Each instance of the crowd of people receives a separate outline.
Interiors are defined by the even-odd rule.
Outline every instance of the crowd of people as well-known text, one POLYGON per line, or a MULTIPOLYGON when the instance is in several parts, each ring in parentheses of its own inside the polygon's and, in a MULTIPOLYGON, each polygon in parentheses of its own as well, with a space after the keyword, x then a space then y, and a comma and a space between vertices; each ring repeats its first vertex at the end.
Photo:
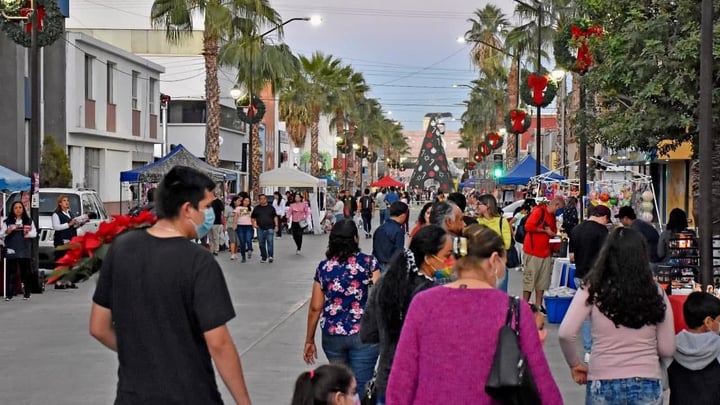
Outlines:
MULTIPOLYGON (((637 219, 631 207, 625 207, 615 216, 620 225, 610 229, 613 218, 607 206, 591 207, 585 222, 557 224, 556 215, 578 209, 572 200, 557 198, 537 204, 528 201, 508 219, 492 194, 450 193, 422 206, 415 225, 408 228, 411 200, 393 188, 373 195, 366 189, 358 197, 344 190, 332 208, 334 217, 324 258, 315 266, 302 357, 307 364, 316 364, 320 349, 330 363, 302 373, 295 382, 292 405, 318 404, 355 405, 370 391, 378 404, 503 403, 497 392, 488 387, 498 361, 498 346, 507 343, 501 330, 511 328, 521 355, 530 403, 563 404, 556 379, 567 378, 586 387, 586 403, 663 404, 663 390, 670 387, 669 402, 711 404, 720 402, 720 300, 705 292, 690 293, 682 310, 688 328, 675 335, 672 309, 664 289, 655 281, 656 269, 667 258, 670 240, 679 232, 687 232, 687 217, 682 210, 673 210, 666 230, 660 235, 652 226, 637 219), (569 376, 552 376, 543 347, 547 335, 542 294, 548 289, 553 251, 550 240, 564 230, 570 235, 570 258, 576 265, 576 293, 557 333, 569 376), (508 259, 513 250, 522 251, 522 300, 517 301, 506 292, 510 270, 508 259), (372 239, 372 252, 364 253, 359 246, 361 237, 372 239), (578 350, 577 336, 582 335, 582 351, 578 350), (372 220, 379 217, 380 223, 373 229, 372 220)), ((222 403, 213 369, 213 364, 237 404, 250 404, 250 397, 243 375, 242 362, 226 325, 236 314, 217 255, 224 240, 228 244, 232 260, 248 261, 253 255, 253 234, 257 235, 260 262, 274 262, 274 242, 287 228, 300 255, 304 230, 311 226, 312 213, 302 194, 260 195, 255 206, 245 192, 232 197, 226 207, 211 178, 189 167, 174 167, 155 190, 151 208, 159 218, 152 227, 127 232, 115 238, 103 262, 92 301, 89 333, 119 356, 117 403, 222 403), (207 247, 196 242, 207 236, 207 247)), ((30 243, 38 234, 22 203, 14 203, 0 227, 8 268, 15 270, 6 287, 6 296, 11 300, 18 284, 29 285, 30 243)), ((74 218, 67 199, 60 197, 53 221, 58 246, 74 237, 83 218, 74 218)))

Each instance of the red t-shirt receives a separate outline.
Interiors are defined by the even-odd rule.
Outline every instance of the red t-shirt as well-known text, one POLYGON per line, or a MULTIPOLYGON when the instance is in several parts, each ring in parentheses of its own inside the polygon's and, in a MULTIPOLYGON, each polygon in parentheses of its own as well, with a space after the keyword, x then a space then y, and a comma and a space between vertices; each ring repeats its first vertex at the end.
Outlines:
POLYGON ((547 211, 547 206, 543 204, 535 207, 529 215, 525 222, 525 229, 526 233, 523 245, 524 252, 533 256, 543 258, 550 257, 552 252, 549 240, 550 236, 544 231, 545 227, 549 227, 553 232, 557 233, 557 227, 555 215, 547 211))

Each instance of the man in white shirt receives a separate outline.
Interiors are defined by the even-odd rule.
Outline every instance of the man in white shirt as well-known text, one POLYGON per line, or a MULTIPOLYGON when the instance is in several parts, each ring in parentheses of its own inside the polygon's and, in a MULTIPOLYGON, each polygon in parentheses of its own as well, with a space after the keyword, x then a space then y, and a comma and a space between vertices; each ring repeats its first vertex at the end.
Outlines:
POLYGON ((383 188, 376 193, 375 200, 376 208, 379 213, 379 217, 380 225, 384 223, 386 219, 387 209, 387 204, 385 200, 385 189, 383 188))

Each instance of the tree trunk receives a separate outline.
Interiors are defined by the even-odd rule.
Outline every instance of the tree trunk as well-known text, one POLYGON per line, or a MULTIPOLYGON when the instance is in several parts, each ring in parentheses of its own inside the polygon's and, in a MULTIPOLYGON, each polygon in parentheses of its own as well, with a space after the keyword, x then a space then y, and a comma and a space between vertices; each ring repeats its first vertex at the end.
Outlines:
POLYGON ((318 173, 319 169, 317 163, 319 160, 319 125, 320 113, 319 108, 314 108, 312 114, 313 112, 313 120, 311 126, 311 148, 310 152, 311 174, 315 177, 318 173))
POLYGON ((506 142, 505 146, 506 150, 506 158, 505 158, 507 165, 507 170, 515 166, 517 162, 517 154, 516 143, 517 135, 513 133, 508 133, 506 142))
POLYGON ((508 94, 507 105, 510 109, 514 109, 519 108, 519 102, 518 98, 519 90, 518 86, 519 74, 519 60, 517 61, 513 61, 508 77, 508 94))
POLYGON ((252 124, 251 137, 252 148, 250 161, 251 167, 251 174, 250 183, 251 195, 256 199, 260 192, 259 179, 260 175, 262 172, 262 162, 261 158, 262 154, 262 150, 259 135, 259 123, 257 124, 252 124))
POLYGON ((208 34, 208 30, 205 30, 204 39, 204 48, 203 53, 206 73, 205 90, 207 115, 206 134, 205 159, 207 163, 215 167, 219 166, 219 148, 220 114, 218 74, 218 42, 216 38, 208 34))
MULTIPOLYGON (((336 132, 338 138, 342 138, 346 140, 344 137, 344 113, 342 109, 336 109, 336 132)), ((344 184, 345 177, 344 170, 341 170, 338 176, 338 181, 340 184, 344 184)), ((340 155, 338 152, 336 155, 338 159, 340 159, 340 155)), ((342 157, 345 159, 345 156, 342 157)), ((337 145, 336 148, 337 151, 337 145)))

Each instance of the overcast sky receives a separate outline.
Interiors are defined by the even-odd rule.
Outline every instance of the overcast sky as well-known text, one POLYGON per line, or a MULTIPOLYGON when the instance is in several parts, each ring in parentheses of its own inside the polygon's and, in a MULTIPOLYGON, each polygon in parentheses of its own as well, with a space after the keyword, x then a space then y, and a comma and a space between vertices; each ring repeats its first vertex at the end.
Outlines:
MULTIPOLYGON (((429 112, 452 112, 458 119, 464 110, 460 103, 469 96, 467 87, 452 88, 453 84, 468 83, 478 75, 468 57, 470 45, 457 43, 455 39, 471 26, 466 20, 472 16, 474 11, 488 3, 496 4, 511 18, 515 3, 511 0, 447 0, 440 2, 422 2, 415 0, 366 0, 362 2, 347 0, 279 0, 270 2, 281 14, 283 19, 319 15, 323 18, 323 24, 316 27, 304 22, 293 22, 285 27, 285 40, 296 53, 308 55, 316 51, 333 55, 363 74, 371 89, 370 97, 378 98, 389 118, 399 120, 407 130, 422 130, 422 116, 429 112)), ((149 11, 153 0, 72 0, 68 27, 87 28, 149 28, 149 11)), ((457 129, 457 124, 448 123, 448 129, 457 129)))

